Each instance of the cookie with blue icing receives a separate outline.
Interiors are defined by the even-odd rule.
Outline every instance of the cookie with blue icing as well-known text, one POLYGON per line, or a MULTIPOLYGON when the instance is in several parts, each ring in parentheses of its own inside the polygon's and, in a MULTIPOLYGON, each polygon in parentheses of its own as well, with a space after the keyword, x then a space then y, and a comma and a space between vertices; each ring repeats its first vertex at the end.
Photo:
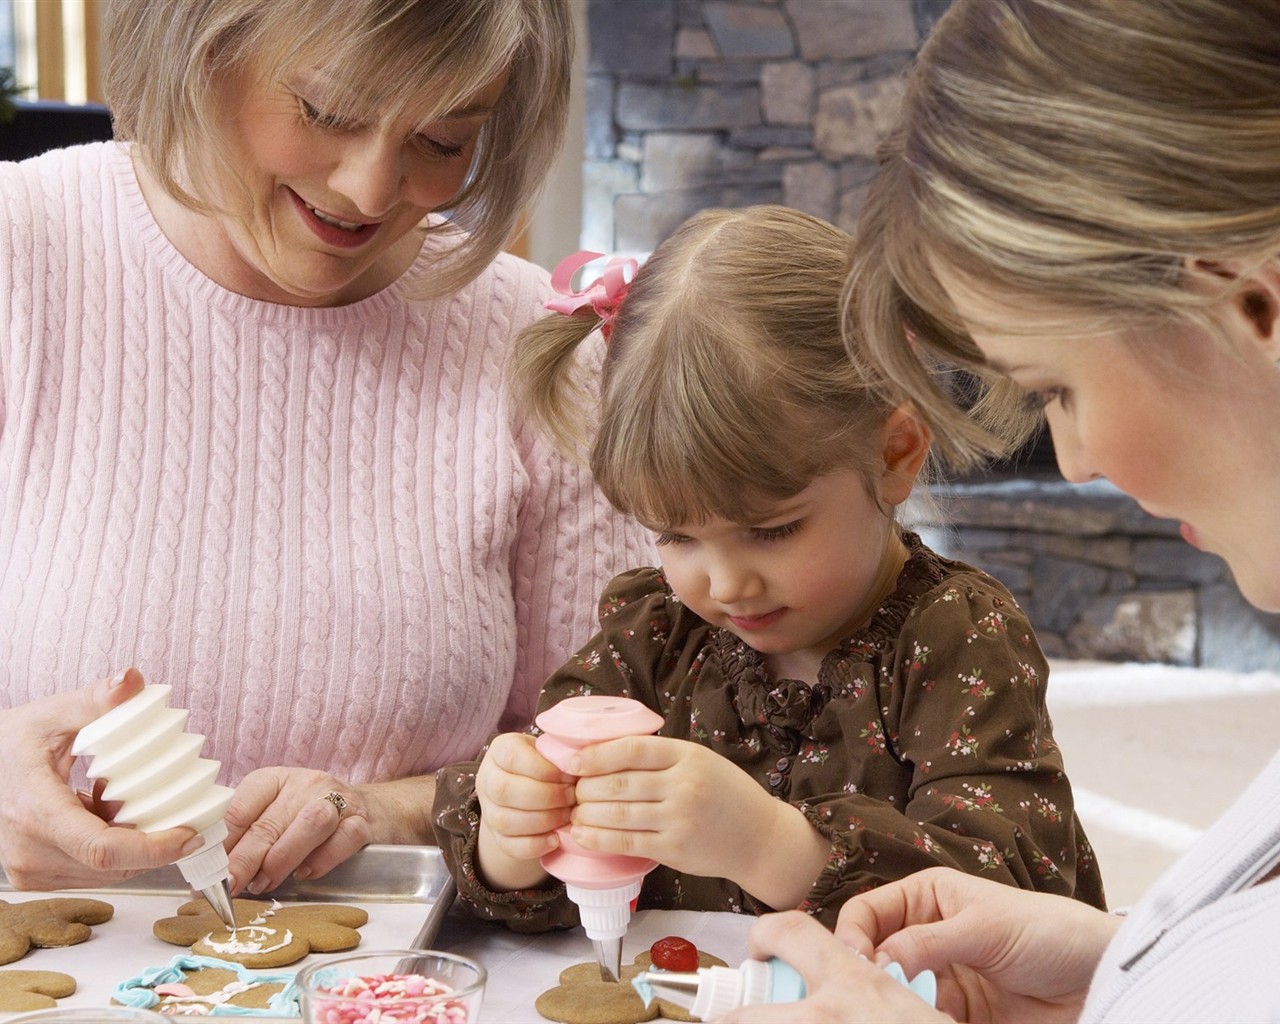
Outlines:
POLYGON ((296 1017, 300 1014, 294 973, 263 974, 251 971, 236 963, 209 957, 179 955, 162 967, 150 968, 118 984, 112 994, 113 1002, 131 1007, 149 1009, 170 1016, 249 1016, 296 1017))

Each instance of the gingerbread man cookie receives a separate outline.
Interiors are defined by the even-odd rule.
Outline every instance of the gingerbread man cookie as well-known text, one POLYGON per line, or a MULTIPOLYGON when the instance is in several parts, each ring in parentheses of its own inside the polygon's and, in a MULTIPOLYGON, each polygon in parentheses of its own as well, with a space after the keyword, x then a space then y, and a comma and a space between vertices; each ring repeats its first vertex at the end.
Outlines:
POLYGON ((12 1012, 31 1011, 52 1008, 57 1005, 56 999, 68 996, 75 992, 77 984, 74 978, 61 972, 32 970, 0 970, 0 1012, 12 1012))
POLYGON ((48 898, 10 904, 0 899, 0 964, 7 964, 20 958, 33 947, 49 948, 68 946, 86 941, 91 935, 90 925, 102 924, 113 916, 114 908, 111 904, 89 898, 48 898))
POLYGON ((154 922, 153 931, 158 938, 173 944, 190 947, 195 954, 231 961, 252 968, 278 967, 296 962, 312 952, 331 952, 354 948, 360 941, 359 927, 368 922, 368 914, 360 908, 338 904, 290 904, 239 899, 232 901, 237 926, 234 932, 228 930, 204 899, 188 901, 178 908, 177 915, 154 922))
POLYGON ((239 964, 212 958, 179 954, 163 967, 151 968, 117 985, 112 995, 113 1003, 152 1010, 170 1016, 244 1016, 254 1014, 287 1017, 299 1017, 296 981, 293 973, 266 974, 251 971, 239 964))
MULTIPOLYGON (((599 965, 594 962, 576 964, 560 972, 557 986, 542 993, 535 1002, 535 1009, 545 1018, 565 1024, 637 1024, 657 1018, 659 1014, 670 1020, 690 1022, 695 1020, 686 1010, 664 999, 656 999, 648 1008, 631 984, 631 980, 642 971, 649 970, 652 965, 650 951, 636 955, 633 964, 623 967, 620 984, 601 980, 599 965)), ((701 951, 696 951, 697 967, 727 966, 724 960, 701 951)))

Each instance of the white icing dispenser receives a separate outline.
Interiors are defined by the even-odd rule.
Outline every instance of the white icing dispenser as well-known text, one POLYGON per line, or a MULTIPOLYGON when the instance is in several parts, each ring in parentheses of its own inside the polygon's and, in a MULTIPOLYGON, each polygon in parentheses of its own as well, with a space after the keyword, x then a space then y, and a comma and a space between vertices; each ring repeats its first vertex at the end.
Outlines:
POLYGON ((106 779, 102 799, 123 804, 113 820, 118 824, 131 824, 146 833, 182 826, 194 828, 205 841, 204 847, 176 862, 187 884, 202 894, 229 929, 236 929, 229 887, 230 871, 224 841, 229 833, 223 820, 234 790, 214 783, 221 762, 200 757, 205 736, 184 731, 189 711, 167 707, 170 685, 146 685, 140 692, 81 729, 72 746, 73 755, 92 757, 87 772, 89 780, 106 779))

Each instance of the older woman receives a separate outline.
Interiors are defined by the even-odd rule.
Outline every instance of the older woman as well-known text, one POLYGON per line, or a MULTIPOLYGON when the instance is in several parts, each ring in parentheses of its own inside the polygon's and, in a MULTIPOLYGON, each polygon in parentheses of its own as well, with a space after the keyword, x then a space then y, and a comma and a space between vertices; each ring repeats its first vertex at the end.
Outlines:
MULTIPOLYGON (((903 111, 870 197, 851 289, 857 294, 864 337, 880 341, 879 368, 912 397, 959 459, 1000 448, 1000 439, 951 404, 928 370, 940 362, 1000 375, 1047 418, 1064 476, 1076 482, 1105 476, 1155 515, 1180 521, 1185 540, 1226 559, 1247 599, 1262 610, 1280 610, 1280 241, 1280 2, 1266 0, 959 0, 938 23, 911 76, 903 111)), ((927 871, 849 901, 833 938, 814 922, 791 915, 763 921, 752 940, 756 953, 781 955, 804 971, 811 997, 792 1006, 739 1011, 732 1020, 1182 1021, 1280 1019, 1274 957, 1280 937, 1280 763, 1277 756, 1213 827, 1123 920, 1058 897, 1018 892, 949 871, 927 871), (936 1014, 857 953, 940 973, 936 1014)), ((1009 410, 994 390, 986 411, 1009 410)))
POLYGON ((237 792, 228 813, 233 885, 260 893, 287 876, 318 876, 368 842, 430 842, 431 772, 530 716, 542 681, 587 630, 599 586, 645 551, 643 536, 600 501, 584 469, 558 457, 509 413, 502 372, 508 339, 542 310, 548 276, 499 250, 547 171, 565 121, 572 29, 565 0, 118 0, 106 6, 107 90, 119 142, 66 149, 0 168, 0 700, 0 738, 22 783, 0 805, 0 862, 15 885, 40 888, 95 884, 174 859, 193 838, 186 828, 148 836, 109 826, 67 787, 75 731, 149 681, 167 683, 237 792))

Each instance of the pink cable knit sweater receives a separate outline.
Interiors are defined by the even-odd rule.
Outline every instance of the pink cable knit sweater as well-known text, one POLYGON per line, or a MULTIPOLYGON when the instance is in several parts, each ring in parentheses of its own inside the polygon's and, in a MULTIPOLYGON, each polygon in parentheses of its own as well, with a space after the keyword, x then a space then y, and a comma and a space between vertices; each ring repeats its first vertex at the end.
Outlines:
MULTIPOLYGON (((188 729, 208 735, 204 754, 224 762, 219 781, 235 784, 252 768, 274 764, 318 767, 356 782, 404 776, 473 756, 491 731, 529 719, 543 679, 594 633, 597 595, 613 574, 653 558, 641 531, 612 513, 584 472, 510 424, 502 380, 504 352, 515 331, 542 313, 548 275, 532 265, 505 255, 460 294, 435 302, 408 300, 398 284, 351 306, 310 310, 253 301, 211 283, 169 244, 145 205, 124 147, 111 143, 72 148, 0 169, 0 705, 14 705, 137 665, 149 681, 173 685, 172 705, 191 709, 188 729)), ((409 276, 430 271, 430 240, 409 276)))

